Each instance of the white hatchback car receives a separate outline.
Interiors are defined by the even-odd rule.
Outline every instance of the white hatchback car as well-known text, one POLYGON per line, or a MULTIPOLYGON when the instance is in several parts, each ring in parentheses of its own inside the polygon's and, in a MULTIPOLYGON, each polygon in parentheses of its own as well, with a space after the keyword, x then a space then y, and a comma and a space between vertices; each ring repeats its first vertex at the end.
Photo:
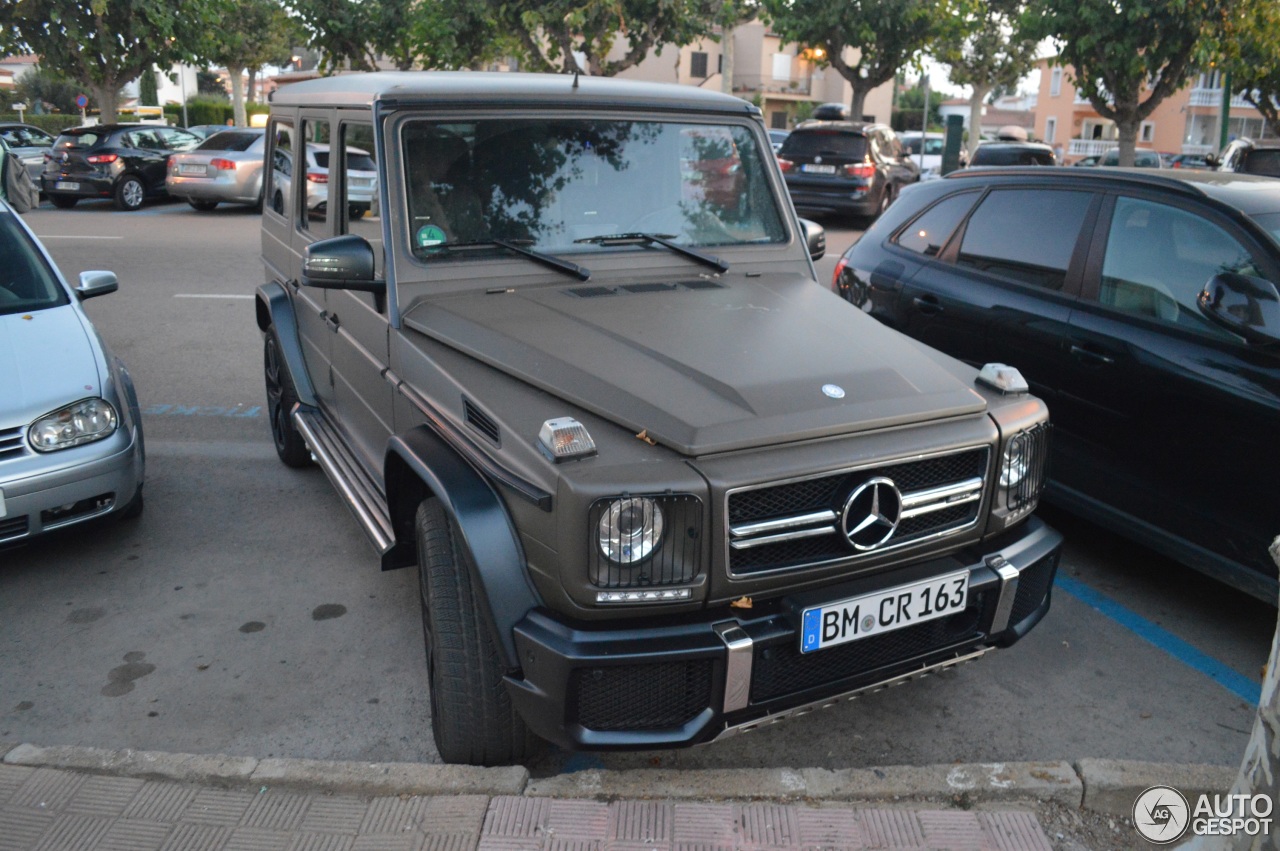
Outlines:
MULTIPOLYGON (((349 147, 346 153, 348 212, 349 219, 359 219, 370 210, 377 191, 377 166, 367 151, 349 147)), ((330 145, 321 143, 310 143, 306 147, 307 208, 312 215, 323 216, 327 202, 327 188, 330 166, 330 145)), ((284 199, 290 190, 293 173, 292 152, 278 148, 274 152, 272 167, 274 174, 272 183, 275 189, 271 204, 275 212, 283 212, 284 199)))
POLYGON ((8 205, 0 201, 0 334, 0 546, 112 513, 131 518, 141 513, 143 505, 144 454, 142 426, 136 393, 126 367, 102 341, 79 302, 117 290, 119 282, 113 272, 82 272, 77 287, 69 286, 30 229, 8 205))

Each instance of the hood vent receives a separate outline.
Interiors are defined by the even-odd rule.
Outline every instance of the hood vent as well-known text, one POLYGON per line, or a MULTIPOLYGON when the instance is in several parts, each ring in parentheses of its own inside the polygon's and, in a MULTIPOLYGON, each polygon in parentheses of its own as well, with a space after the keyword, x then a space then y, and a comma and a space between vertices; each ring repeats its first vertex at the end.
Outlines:
POLYGON ((609 287, 597 286, 592 286, 588 287, 580 287, 568 289, 567 292, 580 298, 591 298, 617 295, 617 291, 609 287))
POLYGON ((662 292, 670 291, 677 288, 674 284, 659 283, 640 283, 636 284, 623 285, 622 289, 631 293, 639 293, 662 292))
POLYGON ((717 281, 705 279, 698 279, 696 280, 688 280, 679 282, 680 286, 686 289, 695 290, 723 289, 727 288, 724 284, 717 281))
POLYGON ((479 432, 496 445, 500 446, 500 432, 497 423, 469 400, 464 397, 463 401, 465 421, 470 427, 479 432))

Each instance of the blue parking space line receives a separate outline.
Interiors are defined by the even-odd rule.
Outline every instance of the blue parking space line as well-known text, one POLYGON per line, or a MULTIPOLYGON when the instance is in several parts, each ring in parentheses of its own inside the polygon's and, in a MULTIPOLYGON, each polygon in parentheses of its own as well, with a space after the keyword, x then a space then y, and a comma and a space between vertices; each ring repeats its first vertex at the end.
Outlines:
POLYGON ((1260 701, 1261 685, 1200 651, 1185 641, 1083 583, 1059 573, 1055 581, 1057 587, 1129 630, 1186 665, 1210 678, 1251 705, 1255 705, 1260 701))

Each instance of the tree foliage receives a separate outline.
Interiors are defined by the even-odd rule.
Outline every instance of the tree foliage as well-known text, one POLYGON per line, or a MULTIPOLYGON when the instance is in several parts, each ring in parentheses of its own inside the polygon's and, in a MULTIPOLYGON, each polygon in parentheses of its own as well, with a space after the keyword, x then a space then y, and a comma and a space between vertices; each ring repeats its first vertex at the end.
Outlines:
POLYGON ((1197 60, 1203 58, 1205 48, 1241 0, 1075 0, 1070 5, 1057 0, 1028 0, 1024 20, 1030 37, 1051 37, 1060 45, 1060 61, 1073 67, 1073 83, 1102 117, 1113 120, 1118 128, 1120 165, 1132 165, 1139 127, 1161 101, 1185 85, 1197 60))
POLYGON ((245 71, 255 72, 266 64, 282 65, 288 62, 292 43, 299 37, 299 28, 276 0, 220 0, 222 25, 209 31, 201 52, 204 58, 226 68, 230 79, 235 123, 239 126, 247 125, 243 79, 245 71))
POLYGON ((61 112, 69 114, 78 114, 79 110, 74 101, 82 88, 79 84, 49 70, 39 64, 19 78, 15 86, 16 101, 26 103, 32 113, 61 112))
POLYGON ((942 37, 933 51, 934 58, 949 67, 949 77, 952 84, 971 87, 969 149, 972 154, 978 143, 983 101, 997 90, 1015 90, 1019 81, 1033 69, 1038 49, 1038 39, 1027 34, 1023 26, 1023 3, 1019 0, 985 0, 966 9, 962 25, 942 37))
POLYGON ((1260 112, 1271 127, 1280 127, 1280 5, 1273 0, 1252 0, 1229 17, 1213 52, 1222 57, 1218 67, 1230 76, 1233 91, 1238 92, 1260 112))
POLYGON ((216 26, 207 0, 184 0, 179 14, 169 0, 9 0, 0 4, 0 50, 38 54, 44 67, 74 80, 90 90, 104 124, 117 120, 118 96, 122 86, 156 65, 164 66, 192 58, 192 47, 206 28, 216 26))
POLYGON ((957 25, 956 13, 960 0, 839 0, 762 0, 774 30, 786 41, 824 49, 826 62, 851 84, 853 91, 851 106, 854 117, 864 115, 866 94, 894 78, 899 70, 918 60, 920 55, 957 25), (845 48, 853 48, 858 55, 854 60, 846 60, 845 48))

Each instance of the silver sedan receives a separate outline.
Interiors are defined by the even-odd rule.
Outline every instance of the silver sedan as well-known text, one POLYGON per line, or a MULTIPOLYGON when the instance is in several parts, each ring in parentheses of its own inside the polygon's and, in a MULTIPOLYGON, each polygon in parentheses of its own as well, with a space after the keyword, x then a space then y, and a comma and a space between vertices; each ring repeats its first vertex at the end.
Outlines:
POLYGON ((82 300, 117 290, 117 277, 111 272, 82 272, 78 287, 69 286, 24 221, 0 201, 0 546, 108 514, 131 517, 141 514, 144 467, 143 435, 137 397, 127 370, 101 340, 81 305, 82 300))
POLYGON ((265 130, 261 128, 232 128, 215 133, 193 150, 170 155, 165 183, 169 195, 186 200, 196 210, 211 211, 222 202, 251 205, 261 210, 265 137, 265 130))

